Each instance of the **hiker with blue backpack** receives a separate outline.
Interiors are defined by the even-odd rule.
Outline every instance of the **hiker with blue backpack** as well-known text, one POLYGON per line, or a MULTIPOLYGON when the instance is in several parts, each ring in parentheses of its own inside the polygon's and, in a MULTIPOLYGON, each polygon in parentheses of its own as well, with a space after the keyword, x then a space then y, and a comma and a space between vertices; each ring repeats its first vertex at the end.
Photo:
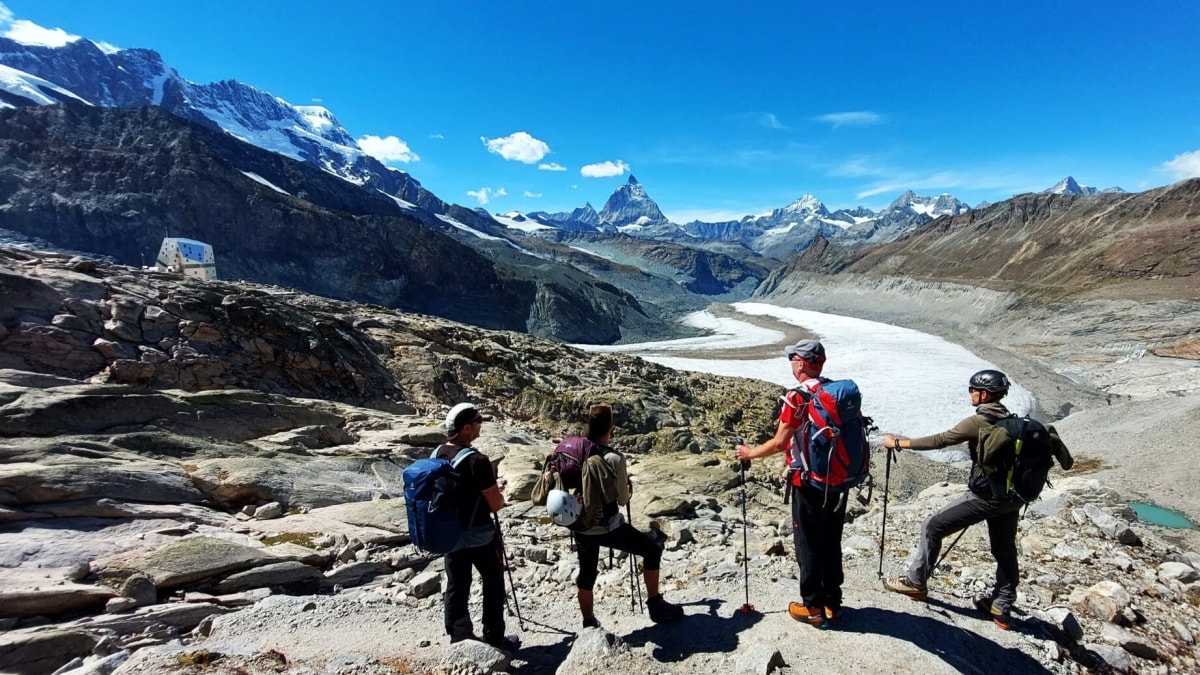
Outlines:
POLYGON ((461 536, 454 549, 444 555, 447 586, 443 595, 445 629, 453 643, 469 639, 476 640, 468 607, 473 568, 478 571, 482 590, 482 617, 483 641, 501 650, 514 651, 519 644, 505 635, 504 603, 505 597, 503 549, 493 515, 505 505, 497 483, 495 471, 490 459, 470 445, 480 436, 483 417, 475 405, 465 402, 455 405, 447 414, 444 425, 448 441, 436 449, 432 457, 450 461, 457 475, 459 512, 461 536))
POLYGON ((997 563, 995 584, 992 592, 974 599, 974 606, 1003 630, 1011 627, 1011 609, 1016 600, 1019 569, 1016 539, 1021 509, 1039 495, 1054 457, 1067 470, 1072 464, 1070 454, 1052 426, 1046 427, 1028 417, 1015 416, 1001 402, 1011 386, 1008 377, 998 370, 984 369, 969 378, 968 391, 975 413, 945 432, 917 438, 900 438, 888 433, 882 439, 885 448, 905 450, 933 450, 967 442, 972 464, 966 493, 928 518, 922 525, 919 546, 906 575, 884 580, 885 588, 919 601, 928 600, 927 582, 938 564, 942 542, 945 537, 983 521, 987 522, 991 552, 997 563))
POLYGON ((869 450, 866 434, 871 420, 861 415, 861 394, 852 380, 831 380, 821 376, 826 359, 825 348, 817 339, 804 339, 784 349, 792 372, 799 385, 785 394, 775 435, 764 443, 754 446, 737 444, 737 459, 744 461, 784 453, 787 461, 787 498, 792 502, 793 535, 796 559, 799 565, 801 602, 789 602, 789 615, 796 621, 819 627, 826 627, 829 621, 840 618, 844 577, 841 544, 849 490, 862 484, 869 477, 869 450))

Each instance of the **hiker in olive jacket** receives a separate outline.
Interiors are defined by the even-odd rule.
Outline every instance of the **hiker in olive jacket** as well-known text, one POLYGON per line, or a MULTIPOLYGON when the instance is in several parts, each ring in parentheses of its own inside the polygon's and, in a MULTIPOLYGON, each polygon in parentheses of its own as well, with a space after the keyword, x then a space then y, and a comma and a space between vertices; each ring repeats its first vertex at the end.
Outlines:
POLYGON ((1015 602, 1019 573, 1016 537, 1022 501, 1009 499, 1007 495, 993 495, 991 484, 983 469, 986 465, 979 446, 979 431, 1012 413, 1000 402, 1011 385, 1005 374, 995 370, 983 370, 974 374, 969 381, 969 394, 977 412, 946 432, 918 438, 898 438, 892 434, 883 435, 883 446, 888 449, 928 450, 942 448, 966 442, 972 459, 972 466, 966 494, 941 509, 923 523, 919 548, 906 575, 885 580, 886 589, 923 601, 927 599, 927 581, 937 563, 943 538, 981 521, 987 521, 991 551, 997 563, 996 580, 992 593, 975 599, 975 607, 992 617, 997 626, 1007 630, 1011 624, 1010 609, 1015 602))
POLYGON ((578 603, 582 616, 582 627, 600 627, 594 613, 593 588, 598 575, 600 547, 607 547, 642 557, 643 577, 647 593, 647 608, 652 622, 659 623, 679 621, 685 616, 682 608, 665 600, 659 587, 662 550, 660 542, 651 534, 635 529, 615 507, 619 504, 628 504, 632 488, 627 475, 623 456, 609 446, 616 425, 611 406, 594 404, 589 410, 586 437, 600 448, 600 452, 587 460, 584 472, 596 471, 603 479, 592 481, 585 479, 584 500, 586 506, 582 518, 586 528, 574 535, 580 569, 576 581, 578 603))

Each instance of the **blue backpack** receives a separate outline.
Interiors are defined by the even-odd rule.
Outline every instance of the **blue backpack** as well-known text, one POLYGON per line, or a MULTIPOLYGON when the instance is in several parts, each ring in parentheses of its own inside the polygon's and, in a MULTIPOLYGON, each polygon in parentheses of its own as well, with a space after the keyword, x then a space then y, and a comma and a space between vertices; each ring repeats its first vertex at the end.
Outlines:
POLYGON ((492 524, 464 529, 462 522, 474 515, 483 494, 478 494, 470 511, 462 514, 464 489, 457 467, 476 450, 468 447, 459 451, 452 461, 437 457, 437 448, 429 458, 415 461, 403 471, 404 491, 409 531, 412 542, 419 548, 430 553, 445 554, 463 548, 483 545, 490 541, 494 531, 492 524))
POLYGON ((796 389, 807 403, 804 422, 795 434, 804 437, 794 439, 790 459, 790 467, 800 472, 800 478, 823 490, 844 491, 862 484, 867 480, 870 472, 869 450, 867 432, 871 425, 871 419, 863 416, 861 410, 861 395, 857 385, 851 380, 824 381, 812 394, 800 388, 796 389), (796 452, 802 447, 808 452, 796 452))

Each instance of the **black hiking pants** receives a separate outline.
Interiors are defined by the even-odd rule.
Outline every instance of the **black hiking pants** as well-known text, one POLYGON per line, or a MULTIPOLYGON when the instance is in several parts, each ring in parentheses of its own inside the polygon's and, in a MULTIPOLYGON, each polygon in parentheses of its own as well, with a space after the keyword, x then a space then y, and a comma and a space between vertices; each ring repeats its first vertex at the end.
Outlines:
POLYGON ((992 595, 993 608, 999 612, 1008 612, 1015 603, 1019 572, 1016 538, 1022 503, 1016 500, 983 498, 970 491, 927 519, 923 525, 919 548, 908 573, 909 581, 921 588, 925 587, 939 556, 943 539, 948 536, 982 521, 987 521, 991 552, 997 563, 995 584, 992 595))
POLYGON ((591 535, 576 533, 575 538, 580 570, 576 582, 577 588, 592 592, 598 573, 599 556, 601 547, 607 547, 629 553, 643 558, 643 570, 648 571, 660 570, 662 551, 653 537, 635 528, 627 522, 623 522, 617 529, 607 533, 591 535))
POLYGON ((444 595, 444 619, 446 633, 453 638, 474 638, 473 627, 468 608, 473 568, 478 571, 482 589, 482 624, 484 641, 505 638, 504 602, 505 596, 501 545, 499 537, 493 537, 492 541, 481 546, 465 548, 447 554, 444 559, 447 581, 446 591, 444 595))
POLYGON ((841 543, 845 519, 847 496, 845 492, 825 491, 810 485, 792 488, 793 537, 796 556, 800 571, 800 592, 804 605, 816 608, 824 607, 840 608, 842 601, 841 587, 844 580, 841 543))

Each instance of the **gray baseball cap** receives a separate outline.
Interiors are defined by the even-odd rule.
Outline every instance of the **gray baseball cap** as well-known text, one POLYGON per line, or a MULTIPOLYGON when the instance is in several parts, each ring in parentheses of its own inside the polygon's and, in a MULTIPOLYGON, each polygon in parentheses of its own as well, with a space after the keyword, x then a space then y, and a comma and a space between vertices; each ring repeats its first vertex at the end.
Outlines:
POLYGON ((806 361, 816 364, 822 364, 826 359, 825 349, 819 340, 812 339, 805 339, 785 348, 785 354, 790 360, 794 355, 798 355, 806 361))

